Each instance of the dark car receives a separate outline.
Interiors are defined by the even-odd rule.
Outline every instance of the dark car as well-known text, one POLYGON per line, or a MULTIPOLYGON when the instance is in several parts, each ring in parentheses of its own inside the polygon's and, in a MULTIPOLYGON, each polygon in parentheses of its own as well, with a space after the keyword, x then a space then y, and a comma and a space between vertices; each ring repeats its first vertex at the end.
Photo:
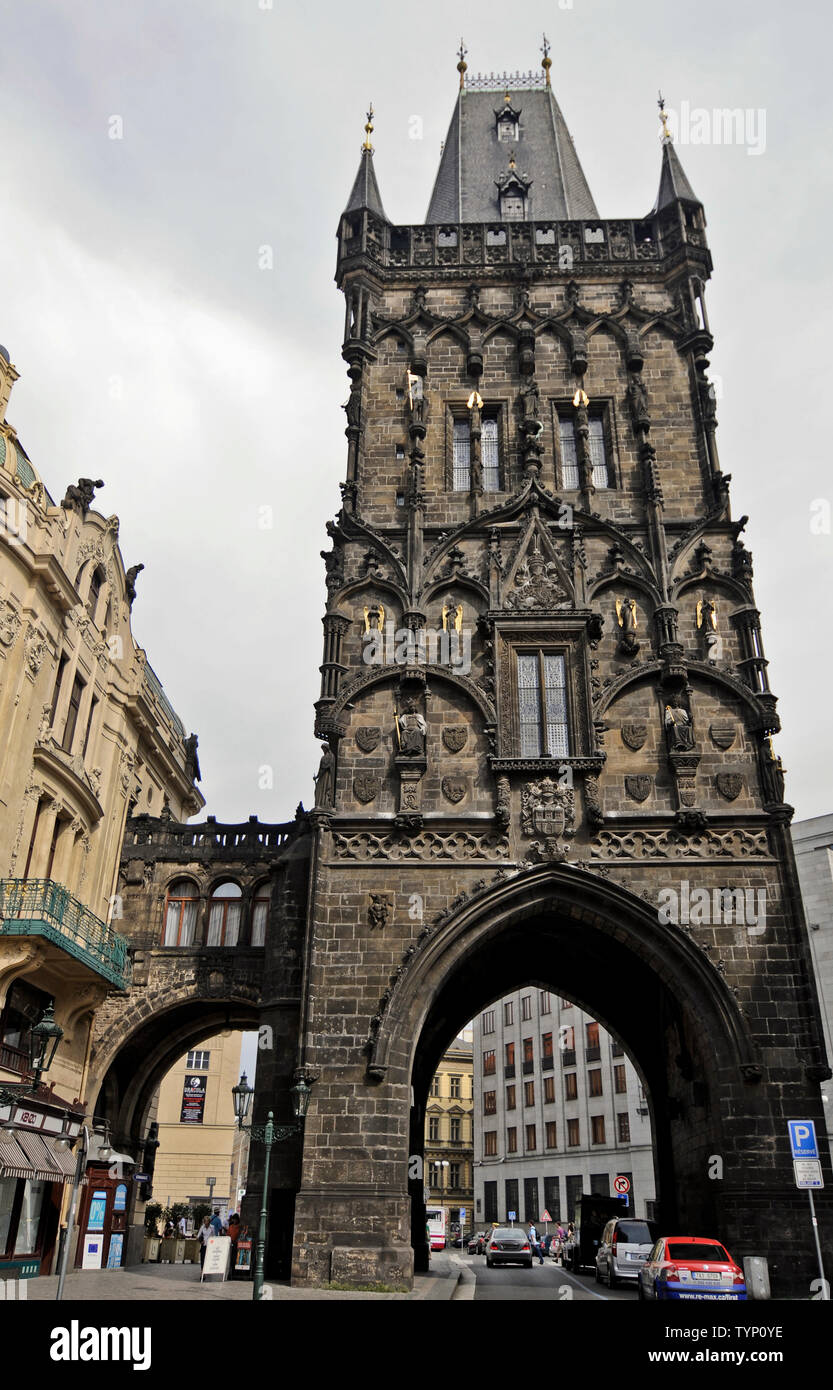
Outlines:
POLYGON ((472 1236, 467 1245, 467 1253, 472 1254, 480 1255, 484 1253, 487 1237, 485 1231, 472 1236))
POLYGON ((497 1228, 491 1232, 486 1248, 486 1264, 488 1268, 501 1264, 518 1263, 532 1268, 533 1254, 527 1235, 519 1228, 497 1228))

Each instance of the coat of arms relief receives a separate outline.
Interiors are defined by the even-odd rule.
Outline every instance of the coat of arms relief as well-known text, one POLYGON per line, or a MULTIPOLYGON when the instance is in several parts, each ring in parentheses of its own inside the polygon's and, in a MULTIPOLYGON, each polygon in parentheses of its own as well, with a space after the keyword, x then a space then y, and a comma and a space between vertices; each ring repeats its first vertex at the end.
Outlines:
POLYGON ((565 859, 569 851, 569 840, 575 833, 575 790, 548 777, 529 784, 522 791, 521 828, 525 835, 542 837, 529 847, 539 858, 557 861, 565 859))

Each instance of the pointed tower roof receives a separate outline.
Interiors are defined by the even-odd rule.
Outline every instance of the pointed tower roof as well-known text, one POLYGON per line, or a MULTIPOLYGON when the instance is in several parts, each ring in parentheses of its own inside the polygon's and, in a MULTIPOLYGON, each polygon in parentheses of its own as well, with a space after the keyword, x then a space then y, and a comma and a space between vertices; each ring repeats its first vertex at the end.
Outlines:
POLYGON ((675 149, 671 135, 668 129, 664 101, 661 94, 658 102, 663 131, 662 157, 660 183, 655 204, 649 216, 655 215, 664 208, 677 201, 687 202, 702 206, 687 178, 675 149))
POLYGON ((373 128, 373 110, 372 105, 367 115, 367 122, 365 126, 366 138, 361 150, 360 163, 344 213, 346 214, 365 209, 372 212, 383 220, 388 221, 383 207, 373 162, 373 149, 370 138, 373 128))
POLYGON ((500 219, 498 181, 504 176, 510 147, 530 179, 529 220, 598 218, 598 213, 565 121, 549 83, 549 69, 543 79, 534 74, 476 77, 460 87, 425 222, 485 222, 500 219), (499 129, 508 116, 515 124, 511 140, 501 139, 499 129))

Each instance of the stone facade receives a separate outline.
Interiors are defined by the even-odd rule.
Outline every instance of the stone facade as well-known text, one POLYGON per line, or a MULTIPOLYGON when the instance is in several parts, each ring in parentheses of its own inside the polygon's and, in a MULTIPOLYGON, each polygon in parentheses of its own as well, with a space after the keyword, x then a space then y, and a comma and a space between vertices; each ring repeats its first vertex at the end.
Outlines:
POLYGON ((364 1275, 399 1281, 425 1260, 419 1182, 406 1187, 409 1154, 420 1154, 429 1079, 454 1032, 485 1002, 530 980, 568 995, 625 1041, 644 1075, 656 1116, 657 1202, 666 1223, 720 1233, 735 1254, 768 1254, 775 1290, 809 1286, 814 1264, 786 1147, 786 1118, 802 1108, 818 1116, 818 1078, 827 1073, 823 1039, 804 932, 779 764, 769 740, 778 729, 752 586, 752 562, 729 508, 729 480, 718 460, 704 287, 711 269, 703 211, 666 140, 660 198, 644 222, 516 220, 397 228, 383 213, 368 148, 339 232, 338 282, 347 300, 343 354, 351 385, 344 506, 327 528, 325 637, 316 733, 326 742, 316 809, 303 1062, 315 1075, 296 1210, 293 1279, 324 1283, 358 1250, 364 1275), (708 1177, 714 1155, 723 1177, 708 1177))

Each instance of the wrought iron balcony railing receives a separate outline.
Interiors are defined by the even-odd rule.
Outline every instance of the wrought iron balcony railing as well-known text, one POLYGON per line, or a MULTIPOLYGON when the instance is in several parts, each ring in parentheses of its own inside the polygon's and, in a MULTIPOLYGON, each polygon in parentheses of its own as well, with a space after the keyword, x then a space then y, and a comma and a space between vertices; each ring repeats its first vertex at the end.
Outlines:
POLYGON ((48 939, 120 989, 127 989, 131 976, 131 962, 128 952, 128 941, 103 922, 77 900, 60 884, 51 880, 31 879, 2 879, 0 883, 0 936, 8 937, 38 935, 48 939))

